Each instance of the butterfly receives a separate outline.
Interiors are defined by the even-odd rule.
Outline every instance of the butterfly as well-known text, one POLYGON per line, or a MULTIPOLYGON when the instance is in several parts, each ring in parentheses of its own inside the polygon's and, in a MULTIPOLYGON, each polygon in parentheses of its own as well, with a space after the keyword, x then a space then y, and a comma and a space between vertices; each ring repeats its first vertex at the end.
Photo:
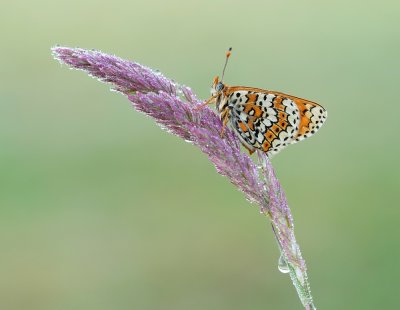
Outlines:
POLYGON ((209 104, 214 103, 219 114, 223 125, 221 138, 228 123, 233 129, 239 138, 244 147, 249 151, 250 155, 257 149, 261 150, 269 156, 273 155, 279 152, 288 145, 296 143, 313 135, 319 130, 326 120, 327 116, 327 111, 320 105, 314 102, 276 91, 272 91, 258 88, 239 86, 229 86, 222 82, 228 60, 231 54, 231 47, 226 54, 226 61, 223 69, 221 81, 219 80, 218 76, 214 78, 211 91, 212 97, 198 107, 200 108, 209 104))

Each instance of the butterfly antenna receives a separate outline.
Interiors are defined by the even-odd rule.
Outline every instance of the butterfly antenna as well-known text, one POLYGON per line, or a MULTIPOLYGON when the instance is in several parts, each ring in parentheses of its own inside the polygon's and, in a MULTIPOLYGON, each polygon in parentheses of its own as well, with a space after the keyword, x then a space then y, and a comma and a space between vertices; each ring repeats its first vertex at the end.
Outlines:
POLYGON ((225 71, 228 61, 228 60, 231 55, 232 47, 230 47, 226 53, 226 59, 224 67, 222 73, 221 81, 223 81, 223 79, 225 71))

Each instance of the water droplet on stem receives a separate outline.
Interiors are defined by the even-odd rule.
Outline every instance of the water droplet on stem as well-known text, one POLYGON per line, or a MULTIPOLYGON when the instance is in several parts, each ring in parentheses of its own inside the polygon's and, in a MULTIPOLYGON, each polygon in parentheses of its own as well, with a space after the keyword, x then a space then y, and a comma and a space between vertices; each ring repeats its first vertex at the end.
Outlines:
POLYGON ((283 273, 289 273, 290 271, 289 267, 283 254, 281 254, 278 261, 278 270, 283 273))

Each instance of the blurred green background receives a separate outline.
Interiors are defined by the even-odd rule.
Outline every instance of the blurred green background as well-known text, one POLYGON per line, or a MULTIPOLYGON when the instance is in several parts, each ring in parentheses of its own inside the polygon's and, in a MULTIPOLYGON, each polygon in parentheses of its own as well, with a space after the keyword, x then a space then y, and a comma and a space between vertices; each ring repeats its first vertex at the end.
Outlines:
POLYGON ((398 90, 400 66, 400 3, 396 1, 115 1, 38 1, 3 2, 0 12, 1 45, 0 52, 0 310, 205 309, 303 309, 289 278, 277 271, 278 250, 268 223, 225 178, 221 177, 199 149, 159 129, 152 120, 134 111, 127 99, 83 73, 69 70, 52 59, 49 48, 57 44, 99 49, 159 69, 166 75, 193 88, 202 99, 208 97, 212 78, 221 71, 227 46, 235 48, 225 78, 225 83, 266 88, 285 92, 321 103, 329 112, 328 121, 315 137, 288 148, 273 159, 275 169, 288 197, 296 223, 296 235, 307 263, 313 296, 319 309, 398 309, 400 245, 399 204, 399 116, 398 90))

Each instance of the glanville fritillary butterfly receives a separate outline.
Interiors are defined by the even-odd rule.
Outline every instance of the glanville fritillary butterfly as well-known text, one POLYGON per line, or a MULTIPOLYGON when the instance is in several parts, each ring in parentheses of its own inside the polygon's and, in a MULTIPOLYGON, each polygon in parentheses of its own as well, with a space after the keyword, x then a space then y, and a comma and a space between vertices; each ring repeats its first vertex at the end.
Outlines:
POLYGON ((290 144, 293 144, 315 134, 326 120, 327 116, 327 111, 317 103, 290 95, 279 92, 250 87, 238 86, 228 86, 222 82, 228 60, 231 54, 231 47, 226 54, 225 64, 222 73, 221 82, 217 75, 214 79, 211 91, 212 96, 204 103, 196 109, 200 109, 209 104, 215 103, 218 112, 223 123, 222 136, 225 128, 229 123, 239 138, 241 142, 251 155, 257 149, 262 150, 269 156, 277 153, 290 144))

